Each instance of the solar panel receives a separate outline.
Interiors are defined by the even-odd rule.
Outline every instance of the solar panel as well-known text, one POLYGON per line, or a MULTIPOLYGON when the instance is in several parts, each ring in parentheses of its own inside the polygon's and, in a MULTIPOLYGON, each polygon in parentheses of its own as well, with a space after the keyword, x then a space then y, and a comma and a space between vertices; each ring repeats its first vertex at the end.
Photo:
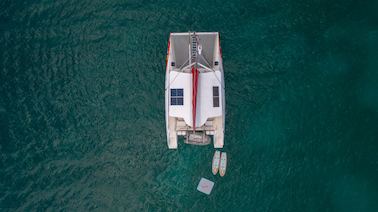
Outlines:
POLYGON ((182 98, 183 94, 183 89, 177 89, 177 96, 181 96, 182 98))
POLYGON ((171 98, 171 105, 177 105, 177 99, 175 98, 171 98))
POLYGON ((171 105, 183 105, 183 89, 171 89, 171 105))
POLYGON ((177 96, 177 89, 171 89, 171 96, 177 96))
POLYGON ((181 97, 177 98, 177 105, 183 105, 183 99, 184 98, 181 97))
POLYGON ((218 86, 214 86, 213 89, 213 96, 219 96, 219 87, 218 86))
POLYGON ((218 86, 214 86, 213 89, 213 107, 219 107, 219 88, 218 86))
POLYGON ((213 97, 213 107, 219 107, 219 97, 213 97))

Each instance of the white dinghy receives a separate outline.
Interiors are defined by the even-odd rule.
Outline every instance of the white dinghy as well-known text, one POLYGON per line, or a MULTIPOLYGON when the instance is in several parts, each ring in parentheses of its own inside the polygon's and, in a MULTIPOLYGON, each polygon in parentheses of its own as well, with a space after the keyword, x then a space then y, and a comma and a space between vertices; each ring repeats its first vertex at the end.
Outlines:
POLYGON ((165 107, 167 144, 170 149, 177 149, 178 145, 178 137, 182 136, 187 144, 204 145, 208 144, 213 141, 214 148, 223 148, 224 142, 225 114, 225 98, 224 81, 223 64, 221 52, 220 41, 218 32, 190 32, 186 33, 171 33, 169 38, 166 65, 165 100, 165 107))

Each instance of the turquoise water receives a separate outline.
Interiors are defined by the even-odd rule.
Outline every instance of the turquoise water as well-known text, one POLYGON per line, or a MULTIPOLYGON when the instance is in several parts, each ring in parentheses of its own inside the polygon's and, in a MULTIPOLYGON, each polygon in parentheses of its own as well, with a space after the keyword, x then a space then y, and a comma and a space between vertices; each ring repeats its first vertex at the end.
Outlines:
POLYGON ((90 1, 1 1, 0 18, 0 210, 80 211, 84 210, 115 211, 159 210, 164 211, 206 210, 245 211, 378 211, 378 1, 325 0, 313 1, 244 0, 228 1, 90 1), (168 150, 165 137, 164 100, 165 57, 169 32, 189 31, 220 31, 224 62, 227 106, 225 149, 230 159, 226 176, 222 178, 211 174, 211 160, 214 152, 212 146, 200 147, 180 144, 178 151, 168 150), (201 176, 216 182, 211 196, 199 193, 196 188, 201 176))

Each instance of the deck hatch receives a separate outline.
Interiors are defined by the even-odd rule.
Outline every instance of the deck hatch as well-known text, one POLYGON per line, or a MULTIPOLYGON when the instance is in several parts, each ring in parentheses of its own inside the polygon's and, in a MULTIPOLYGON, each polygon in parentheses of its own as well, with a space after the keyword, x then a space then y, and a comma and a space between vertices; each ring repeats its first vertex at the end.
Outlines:
POLYGON ((171 105, 183 105, 184 101, 183 103, 183 89, 171 89, 171 105))

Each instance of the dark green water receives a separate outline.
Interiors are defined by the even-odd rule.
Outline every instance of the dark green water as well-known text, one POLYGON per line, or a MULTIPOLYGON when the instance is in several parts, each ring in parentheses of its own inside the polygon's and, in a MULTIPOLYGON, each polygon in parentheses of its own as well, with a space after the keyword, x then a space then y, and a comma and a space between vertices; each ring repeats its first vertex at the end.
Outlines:
POLYGON ((0 209, 26 211, 43 210, 58 211, 96 210, 103 211, 175 210, 210 211, 346 211, 378 212, 378 1, 323 0, 283 1, 274 0, 198 1, 67 1, 0 1, 0 209), (181 145, 177 151, 168 150, 165 137, 164 99, 165 56, 169 32, 189 31, 220 31, 224 63, 227 105, 225 151, 229 154, 229 167, 226 177, 212 176, 210 168, 213 151, 211 146, 202 147, 181 145), (212 194, 207 196, 195 190, 201 176, 216 182, 212 194))

